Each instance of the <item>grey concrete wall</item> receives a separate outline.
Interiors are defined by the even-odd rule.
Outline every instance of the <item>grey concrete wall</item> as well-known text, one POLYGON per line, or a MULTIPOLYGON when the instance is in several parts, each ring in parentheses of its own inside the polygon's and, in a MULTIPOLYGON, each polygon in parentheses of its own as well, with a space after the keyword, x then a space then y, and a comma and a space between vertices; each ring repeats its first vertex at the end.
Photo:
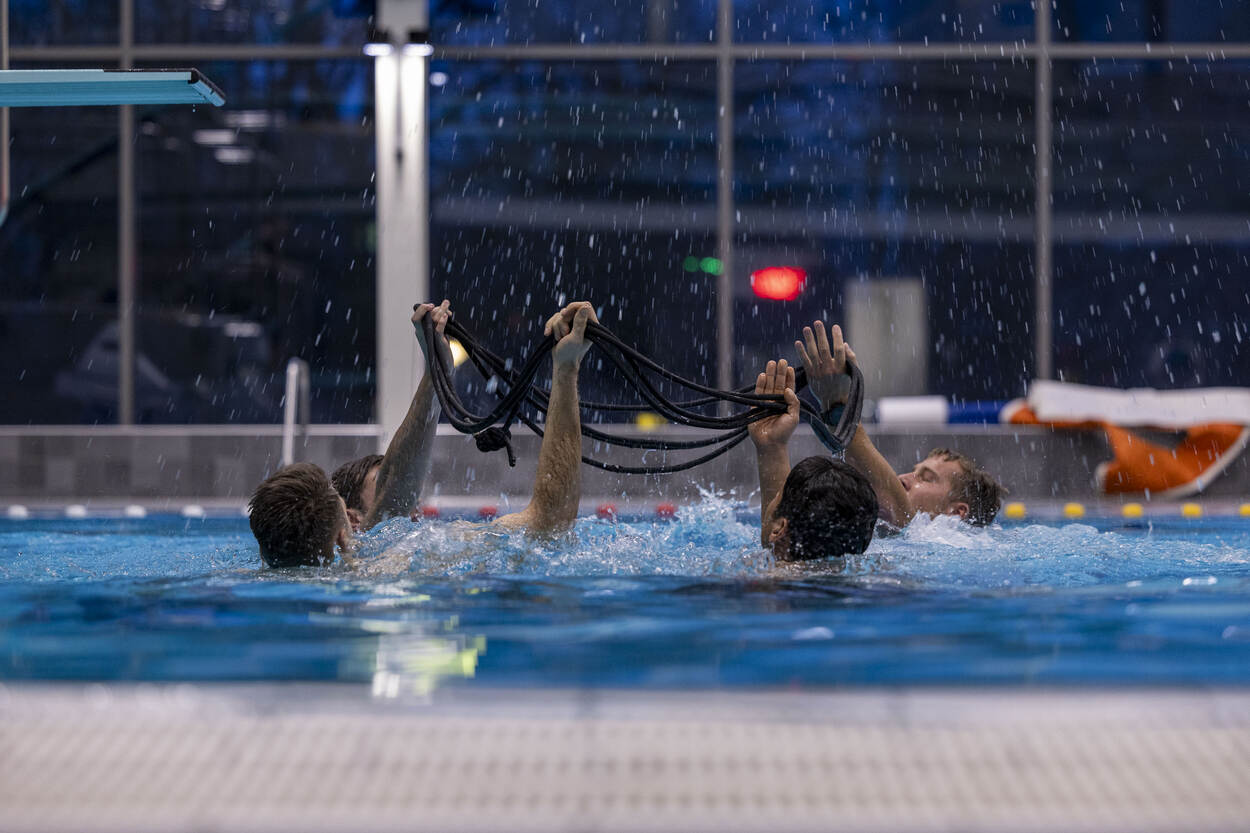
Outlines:
MULTIPOLYGON (((146 500, 246 500, 257 483, 277 468, 281 445, 280 430, 274 426, 162 427, 132 428, 0 428, 0 500, 66 500, 102 498, 146 500)), ((885 457, 899 470, 910 467, 934 446, 950 446, 971 455, 1001 478, 1015 499, 1084 499, 1096 496, 1093 480, 1094 467, 1109 456, 1106 444, 1097 432, 1057 432, 1035 427, 987 426, 937 426, 928 430, 875 429, 870 431, 885 457)), ((429 496, 521 497, 530 493, 539 439, 514 429, 518 466, 509 468, 503 451, 483 455, 469 439, 442 425, 435 452, 429 496)), ((713 462, 691 471, 667 476, 614 475, 583 466, 583 494, 589 497, 684 500, 697 497, 700 487, 750 494, 757 486, 754 455, 748 441, 713 462)), ((318 426, 297 455, 331 470, 338 464, 375 450, 376 438, 369 426, 318 426)), ((1250 496, 1250 455, 1245 453, 1206 492, 1213 497, 1250 496)), ((621 449, 596 449, 587 441, 584 447, 593 456, 627 464, 658 461, 658 453, 621 449)), ((801 428, 792 445, 792 460, 825 452, 809 431, 801 428)), ((689 437, 699 432, 667 427, 663 435, 689 437)))

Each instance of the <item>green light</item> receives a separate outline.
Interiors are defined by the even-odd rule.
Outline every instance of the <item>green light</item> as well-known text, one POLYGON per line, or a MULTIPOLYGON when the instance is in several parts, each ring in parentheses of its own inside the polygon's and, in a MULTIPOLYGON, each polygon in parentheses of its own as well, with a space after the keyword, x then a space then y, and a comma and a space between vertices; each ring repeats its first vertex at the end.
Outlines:
POLYGON ((700 264, 699 258, 692 256, 688 256, 683 262, 683 269, 688 272, 695 272, 699 270, 700 264))
POLYGON ((701 260, 699 266, 703 272, 714 275, 720 275, 723 269, 723 264, 720 259, 712 257, 706 257, 701 260))

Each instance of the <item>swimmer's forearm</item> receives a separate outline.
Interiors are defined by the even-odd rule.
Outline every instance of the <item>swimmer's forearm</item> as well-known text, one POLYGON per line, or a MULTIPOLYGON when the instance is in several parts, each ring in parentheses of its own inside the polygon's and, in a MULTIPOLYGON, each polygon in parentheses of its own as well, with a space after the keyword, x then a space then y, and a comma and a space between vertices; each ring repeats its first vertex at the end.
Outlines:
POLYGON ((525 511, 526 524, 532 532, 547 533, 561 532, 571 526, 576 517, 580 495, 581 439, 578 388, 578 365, 558 365, 554 368, 552 387, 531 502, 525 511))
POLYGON ((853 439, 846 451, 846 460, 867 478, 888 521, 897 526, 903 526, 910 522, 913 514, 902 485, 893 469, 872 443, 862 426, 857 426, 853 439))
POLYGON ((380 465, 377 478, 377 497, 373 509, 362 526, 366 529, 389 517, 408 514, 419 500, 424 480, 428 475, 438 420, 441 410, 428 372, 419 384, 406 415, 391 441, 380 465))
POLYGON ((783 488, 791 468, 787 445, 777 446, 768 445, 756 447, 761 503, 761 544, 767 548, 769 542, 769 535, 772 516, 773 503, 783 488))

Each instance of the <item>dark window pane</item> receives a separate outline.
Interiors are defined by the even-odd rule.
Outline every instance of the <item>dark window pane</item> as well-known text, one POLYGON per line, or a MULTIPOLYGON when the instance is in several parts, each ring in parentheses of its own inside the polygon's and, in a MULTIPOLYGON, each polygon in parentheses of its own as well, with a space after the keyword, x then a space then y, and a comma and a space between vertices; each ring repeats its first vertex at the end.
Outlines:
POLYGON ((1250 376, 1250 303, 1246 279, 1249 251, 1245 243, 1250 224, 1250 64, 1243 62, 1058 62, 1055 67, 1056 347, 1056 366, 1066 379, 1119 386, 1187 387, 1246 383, 1250 376))
POLYGON ((1244 3, 1233 0, 1055 0, 1053 13, 1055 37, 1069 41, 1108 42, 1234 42, 1250 40, 1250 17, 1244 3))
POLYGON ((100 2, 96 0, 9 0, 10 42, 12 46, 114 44, 119 41, 119 7, 117 2, 100 2))
POLYGON ((108 423, 117 421, 117 110, 113 108, 13 108, 11 112, 12 201, 8 217, 0 228, 0 258, 4 291, 0 303, 0 375, 9 394, 0 398, 0 423, 108 423))
POLYGON ((141 260, 139 349, 164 381, 138 408, 141 420, 166 422, 270 422, 280 420, 285 361, 301 356, 312 366, 314 422, 366 422, 371 419, 374 394, 375 314, 372 95, 371 60, 310 62, 222 62, 200 67, 229 92, 227 108, 157 108, 143 114, 138 138, 141 260))
POLYGON ((929 392, 964 398, 996 398, 1021 392, 1031 372, 1033 151, 1032 71, 1025 63, 1001 62, 846 63, 743 63, 736 74, 735 172, 738 248, 733 276, 739 352, 737 378, 748 378, 766 359, 793 355, 791 345, 803 326, 818 317, 847 324, 850 343, 875 347, 860 356, 875 394, 929 392), (807 271, 807 285, 794 301, 761 300, 752 293, 751 272, 769 266, 797 266, 807 271), (900 388, 905 371, 915 377, 900 388))
POLYGON ((788 43, 792 42, 879 43, 917 42, 995 42, 1032 40, 1035 14, 1028 0, 972 3, 955 0, 875 0, 851 3, 840 0, 737 0, 734 4, 736 18, 735 39, 740 42, 788 43))
POLYGON ((432 41, 441 45, 494 45, 536 43, 707 43, 715 39, 716 0, 632 0, 625 2, 610 0, 591 0, 575 3, 535 3, 529 0, 458 0, 452 3, 433 3, 431 11, 432 41))
MULTIPOLYGON (((711 64, 598 63, 548 64, 456 63, 435 68, 443 76, 431 99, 431 146, 433 219, 432 284, 434 298, 449 297, 460 319, 503 355, 520 355, 537 340, 543 320, 563 302, 587 298, 597 305, 604 325, 679 373, 706 381, 715 381, 715 276, 683 268, 688 258, 714 256, 715 120, 715 69, 711 64)), ((622 381, 604 369, 583 375, 584 398, 620 401, 622 381)))
POLYGON ((209 2, 202 0, 137 0, 135 6, 136 41, 140 43, 241 43, 264 44, 309 43, 339 46, 363 46, 366 35, 366 18, 355 13, 341 17, 337 10, 341 4, 317 0, 237 0, 209 2))

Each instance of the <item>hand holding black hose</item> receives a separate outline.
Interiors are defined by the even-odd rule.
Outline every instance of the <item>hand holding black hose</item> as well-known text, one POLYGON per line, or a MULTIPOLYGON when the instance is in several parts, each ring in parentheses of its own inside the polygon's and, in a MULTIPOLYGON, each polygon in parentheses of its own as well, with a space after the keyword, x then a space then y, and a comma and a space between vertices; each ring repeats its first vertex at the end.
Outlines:
MULTIPOLYGON (((648 466, 622 466, 582 456, 583 463, 614 473, 665 474, 691 469, 724 453, 745 440, 749 423, 786 411, 782 396, 755 394, 752 385, 726 392, 680 377, 629 346, 599 324, 592 322, 586 326, 586 339, 599 346, 644 401, 639 404, 581 402, 582 411, 619 412, 654 411, 674 423, 719 431, 715 436, 697 440, 672 440, 655 437, 625 437, 598 431, 582 421, 582 434, 593 441, 625 447, 666 451, 713 447, 709 453, 679 463, 648 466), (683 402, 666 398, 648 374, 658 376, 699 395, 683 402), (709 415, 698 410, 723 401, 747 409, 723 416, 709 415)), ((510 369, 508 363, 486 348, 453 318, 446 324, 446 336, 457 339, 483 378, 497 378, 500 401, 488 414, 477 415, 462 403, 450 378, 455 365, 444 340, 438 336, 428 318, 421 323, 433 386, 450 424, 462 433, 473 434, 483 452, 506 447, 511 465, 516 465, 510 442, 510 424, 518 420, 542 437, 542 429, 520 410, 526 404, 544 415, 551 392, 533 384, 541 363, 556 343, 547 335, 534 346, 519 369, 510 369)), ((852 438, 862 410, 863 378, 856 365, 848 361, 845 368, 850 388, 846 403, 832 428, 817 409, 801 400, 801 415, 831 452, 840 453, 852 438)), ((800 390, 806 385, 806 373, 798 371, 795 390, 800 390)))

